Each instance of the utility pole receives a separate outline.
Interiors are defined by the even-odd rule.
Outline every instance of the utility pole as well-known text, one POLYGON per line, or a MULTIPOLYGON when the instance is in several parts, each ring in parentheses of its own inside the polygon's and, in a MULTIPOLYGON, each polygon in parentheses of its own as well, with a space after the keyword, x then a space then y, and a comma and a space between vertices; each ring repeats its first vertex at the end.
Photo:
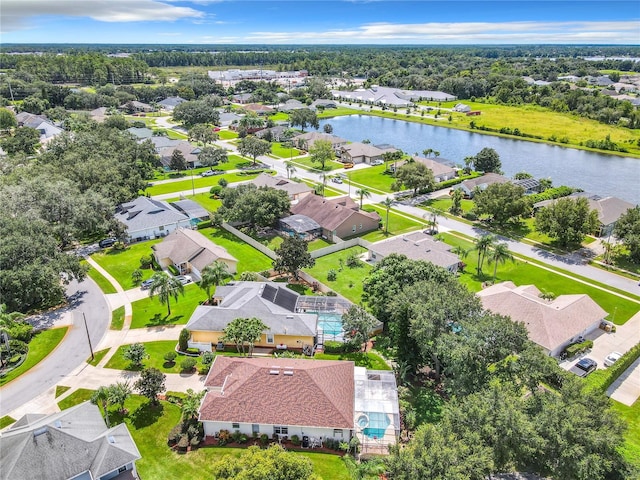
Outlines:
POLYGON ((90 350, 91 352, 91 357, 93 361, 94 359, 94 355, 88 329, 85 313, 83 311, 82 313, 86 332, 90 350))
POLYGON ((191 167, 191 171, 192 189, 192 196, 196 197, 195 196, 194 179, 193 173, 194 167, 194 166, 191 167))

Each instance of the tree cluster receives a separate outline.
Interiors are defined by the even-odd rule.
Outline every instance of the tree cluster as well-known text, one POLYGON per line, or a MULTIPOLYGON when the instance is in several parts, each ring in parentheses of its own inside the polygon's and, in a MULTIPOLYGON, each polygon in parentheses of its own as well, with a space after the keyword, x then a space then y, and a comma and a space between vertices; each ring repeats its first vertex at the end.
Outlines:
POLYGON ((216 218, 230 222, 245 224, 249 224, 252 228, 273 226, 278 220, 289 212, 290 202, 287 192, 269 187, 262 187, 258 188, 252 184, 245 184, 230 188, 224 188, 220 193, 222 204, 215 214, 216 218))

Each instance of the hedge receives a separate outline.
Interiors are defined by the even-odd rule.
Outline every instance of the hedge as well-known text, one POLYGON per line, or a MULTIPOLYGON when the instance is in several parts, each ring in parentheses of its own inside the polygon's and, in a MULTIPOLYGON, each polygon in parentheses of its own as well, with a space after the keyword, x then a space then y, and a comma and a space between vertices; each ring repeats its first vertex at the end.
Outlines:
POLYGON ((560 186, 556 187, 550 188, 540 193, 529 195, 526 197, 530 205, 543 201, 547 200, 551 200, 571 195, 573 193, 581 190, 566 186, 560 186))
POLYGON ((567 357, 571 358, 593 347, 593 340, 585 340, 584 342, 573 344, 567 347, 564 351, 567 353, 567 357))
POLYGON ((588 378, 590 386, 603 392, 607 390, 619 376, 627 370, 640 356, 640 343, 638 343, 627 352, 610 367, 608 369, 595 372, 588 378))
POLYGON ((476 178, 482 175, 482 174, 478 172, 474 172, 474 173, 467 175, 460 176, 453 179, 447 180, 435 184, 435 190, 444 189, 461 183, 466 180, 476 178))

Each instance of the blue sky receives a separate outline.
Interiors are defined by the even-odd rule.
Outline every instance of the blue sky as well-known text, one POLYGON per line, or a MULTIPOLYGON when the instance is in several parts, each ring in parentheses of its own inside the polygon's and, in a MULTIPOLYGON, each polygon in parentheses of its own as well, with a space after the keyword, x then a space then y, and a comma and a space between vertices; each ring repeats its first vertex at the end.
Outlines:
POLYGON ((337 1, 291 0, 286 1, 196 0, 2 0, 0 15, 0 42, 5 43, 134 43, 227 44, 534 44, 548 43, 569 44, 640 44, 640 0, 608 1, 583 0, 563 1, 541 0, 531 1, 395 0, 341 0, 337 1))

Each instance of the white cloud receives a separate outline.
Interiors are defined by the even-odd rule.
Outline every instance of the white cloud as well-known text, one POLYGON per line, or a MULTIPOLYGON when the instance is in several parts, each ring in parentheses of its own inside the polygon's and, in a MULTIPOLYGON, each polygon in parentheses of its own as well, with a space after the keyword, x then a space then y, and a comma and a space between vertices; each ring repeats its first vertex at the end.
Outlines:
POLYGON ((170 21, 186 18, 201 18, 205 16, 204 12, 188 7, 167 4, 157 0, 25 0, 2 0, 2 12, 1 23, 3 32, 22 29, 30 27, 30 18, 37 16, 87 17, 104 22, 170 21))
POLYGON ((407 43, 427 44, 448 43, 464 44, 485 43, 593 43, 636 44, 638 40, 638 20, 623 21, 541 22, 529 21, 507 22, 425 23, 413 24, 372 23, 349 29, 309 32, 253 32, 243 40, 248 43, 256 42, 265 43, 407 43))

